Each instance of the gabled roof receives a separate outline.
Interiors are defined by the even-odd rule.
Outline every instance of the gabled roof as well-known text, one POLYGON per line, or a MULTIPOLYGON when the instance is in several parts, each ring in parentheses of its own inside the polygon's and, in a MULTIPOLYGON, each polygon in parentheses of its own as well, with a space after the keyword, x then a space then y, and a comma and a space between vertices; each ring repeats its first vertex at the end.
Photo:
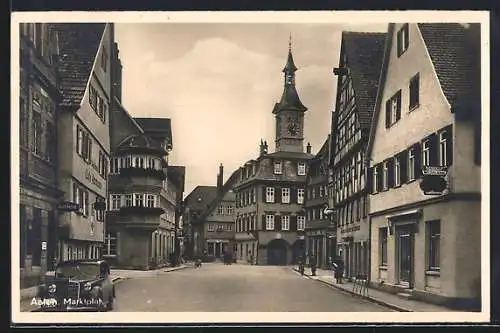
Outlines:
POLYGON ((144 134, 135 134, 129 136, 123 140, 118 146, 118 150, 122 149, 126 150, 130 148, 143 148, 161 151, 163 151, 162 143, 144 134))
POLYGON ((191 193, 185 198, 185 207, 197 211, 204 211, 210 205, 217 195, 217 186, 198 186, 193 189, 191 193))
POLYGON ((345 53, 347 60, 347 65, 352 81, 358 113, 358 118, 362 129, 369 129, 375 104, 379 80, 383 58, 384 44, 386 37, 386 33, 342 32, 342 48, 345 53))
POLYGON ((453 109, 457 107, 478 104, 480 97, 480 66, 481 62, 480 55, 480 37, 479 25, 475 24, 471 24, 467 26, 457 23, 419 23, 418 26, 434 67, 444 94, 453 109))
POLYGON ((147 134, 154 135, 159 135, 163 136, 168 139, 169 143, 173 146, 172 137, 171 122, 171 118, 146 118, 135 117, 133 118, 147 134))
POLYGON ((179 187, 179 191, 180 190, 182 194, 184 192, 185 178, 185 166, 177 166, 169 165, 167 169, 167 176, 175 185, 179 187))
POLYGON ((262 156, 263 157, 279 159, 279 158, 288 159, 310 159, 314 157, 314 156, 315 155, 302 152, 279 151, 276 152, 267 154, 262 156))
POLYGON ((329 157, 328 156, 328 152, 330 141, 330 134, 328 134, 326 139, 324 143, 318 152, 315 156, 317 158, 329 157))
MULTIPOLYGON (((232 191, 232 189, 237 180, 238 170, 235 170, 224 184, 221 191, 217 193, 215 197, 209 205, 202 214, 201 217, 202 219, 205 218, 213 212, 213 211, 218 205, 222 200, 227 199, 227 195, 229 191, 232 191)), ((235 199, 235 194, 233 193, 231 197, 228 199, 235 199)))
POLYGON ((60 82, 60 86, 62 93, 62 98, 60 102, 60 106, 67 107, 79 107, 82 101, 88 83, 91 77, 93 67, 106 25, 105 23, 59 23, 57 24, 51 24, 49 28, 57 33, 59 53, 58 65, 57 65, 60 82))

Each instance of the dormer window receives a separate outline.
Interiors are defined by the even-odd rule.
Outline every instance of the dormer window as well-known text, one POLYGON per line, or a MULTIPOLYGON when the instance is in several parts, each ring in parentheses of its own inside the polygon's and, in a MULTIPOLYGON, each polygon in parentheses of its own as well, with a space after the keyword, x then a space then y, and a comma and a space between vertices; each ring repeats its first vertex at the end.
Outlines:
POLYGON ((299 176, 303 176, 306 175, 306 164, 303 162, 299 162, 298 165, 298 174, 299 176))
POLYGON ((282 174, 282 163, 281 161, 278 161, 274 162, 274 174, 282 174))
POLYGON ((399 57, 408 49, 409 43, 409 28, 408 24, 404 24, 398 32, 397 35, 397 47, 398 57, 399 57))

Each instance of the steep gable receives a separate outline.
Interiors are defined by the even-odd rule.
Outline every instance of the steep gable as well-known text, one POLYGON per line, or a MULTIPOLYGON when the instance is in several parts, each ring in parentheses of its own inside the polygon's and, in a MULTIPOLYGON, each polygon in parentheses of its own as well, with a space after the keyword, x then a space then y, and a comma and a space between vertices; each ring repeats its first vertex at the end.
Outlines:
POLYGON ((191 193, 185 198, 185 207, 189 208, 194 211, 203 211, 207 209, 217 195, 217 186, 198 186, 193 189, 191 193))

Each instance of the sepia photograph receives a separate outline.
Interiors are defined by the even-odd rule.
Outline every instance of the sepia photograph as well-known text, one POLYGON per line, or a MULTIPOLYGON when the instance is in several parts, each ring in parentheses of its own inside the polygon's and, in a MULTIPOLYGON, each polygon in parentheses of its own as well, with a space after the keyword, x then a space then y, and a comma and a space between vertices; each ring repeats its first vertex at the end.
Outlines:
POLYGON ((202 12, 12 13, 11 56, 12 195, 11 199, 12 323, 33 323, 380 322, 476 322, 489 320, 489 36, 487 12, 322 12, 202 12))

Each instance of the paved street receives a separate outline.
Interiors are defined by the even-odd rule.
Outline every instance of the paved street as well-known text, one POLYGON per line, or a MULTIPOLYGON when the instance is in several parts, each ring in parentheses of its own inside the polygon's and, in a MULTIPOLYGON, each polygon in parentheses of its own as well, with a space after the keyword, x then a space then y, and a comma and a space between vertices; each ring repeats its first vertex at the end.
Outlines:
POLYGON ((185 311, 258 312, 274 311, 279 312, 370 312, 393 311, 389 309, 360 298, 352 296, 318 282, 307 279, 292 271, 290 267, 235 265, 228 266, 218 263, 205 264, 199 269, 189 268, 177 271, 161 273, 155 276, 134 278, 120 282, 116 287, 117 295, 114 311, 121 311, 126 312, 133 311, 146 312, 150 311, 169 312, 185 311))

